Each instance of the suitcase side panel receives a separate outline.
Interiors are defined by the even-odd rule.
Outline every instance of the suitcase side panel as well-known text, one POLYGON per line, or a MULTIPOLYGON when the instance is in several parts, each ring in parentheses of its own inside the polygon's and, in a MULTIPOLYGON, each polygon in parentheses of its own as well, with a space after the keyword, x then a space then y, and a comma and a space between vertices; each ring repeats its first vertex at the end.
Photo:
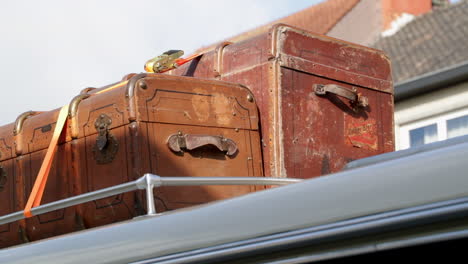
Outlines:
MULTIPOLYGON (((250 149, 252 157, 252 162, 253 170, 251 174, 249 175, 258 176, 263 176, 264 174, 263 169, 262 154, 262 150, 260 146, 261 142, 260 134, 256 131, 249 131, 249 134, 250 142, 248 142, 250 149)), ((254 186, 256 190, 263 190, 264 188, 260 186, 254 186)))
MULTIPOLYGON (((151 160, 149 148, 150 149, 148 141, 148 124, 144 122, 131 122, 127 127, 129 138, 127 146, 128 160, 128 172, 129 178, 135 180, 147 173, 152 173, 150 161, 151 160)), ((147 210, 146 205, 146 194, 145 190, 132 192, 134 197, 134 214, 139 215, 146 214, 147 210)))
MULTIPOLYGON (((215 50, 208 51, 190 62, 168 72, 167 74, 177 76, 184 76, 214 79, 219 79, 223 76, 240 72, 267 62, 276 56, 275 47, 272 47, 272 39, 276 39, 276 32, 270 32, 247 40, 235 43, 222 42, 215 50)), ((234 83, 245 84, 241 80, 234 83)))
POLYGON ((146 122, 155 122, 204 126, 233 128, 258 130, 258 116, 256 107, 253 98, 249 99, 250 94, 249 89, 228 83, 224 84, 205 80, 193 80, 189 78, 166 79, 160 78, 151 78, 149 77, 144 80, 148 88, 143 90, 138 90, 136 97, 139 115, 139 119, 146 122))
MULTIPOLYGON (((15 202, 16 202, 15 179, 13 164, 14 164, 14 159, 4 160, 5 161, 0 162, 0 200, 3 201, 0 210, 0 215, 6 215, 12 213, 16 211, 16 207, 15 202)), ((19 222, 7 223, 9 224, 0 225, 0 248, 6 247, 18 244, 24 241, 20 240, 19 229, 19 222)))
MULTIPOLYGON (((272 33, 266 33, 256 37, 230 45, 226 46, 221 54, 216 54, 216 51, 213 52, 215 57, 214 63, 216 68, 220 68, 220 75, 223 76, 240 72, 265 63, 276 56, 276 54, 272 52, 272 37, 272 33), (216 57, 222 57, 222 60, 216 59, 216 57)), ((243 83, 242 81, 238 81, 238 83, 243 83)))
MULTIPOLYGON (((17 195, 14 170, 14 160, 13 125, 11 124, 0 127, 0 200, 4 201, 0 207, 0 215, 6 215, 17 211, 16 209, 17 195)), ((18 244, 22 242, 19 235, 19 222, 14 222, 8 224, 0 225, 0 248, 6 247, 18 244)))
MULTIPOLYGON (((148 138, 152 173, 163 176, 262 176, 260 144, 258 132, 258 115, 255 102, 249 98, 250 92, 246 89, 236 85, 215 82, 186 79, 177 79, 177 82, 159 79, 146 78, 147 89, 138 92, 136 96, 139 112, 143 120, 148 123, 148 138), (238 150, 232 155, 228 155, 210 143, 202 145, 195 149, 179 152, 169 149, 168 140, 173 135, 195 135, 211 139, 221 136, 234 142, 238 150)), ((158 211, 169 210, 245 194, 260 189, 253 186, 195 186, 193 187, 164 187, 155 189, 155 198, 158 211)))
MULTIPOLYGON (((86 156, 86 150, 84 137, 80 139, 75 139, 68 142, 70 150, 69 159, 70 157, 69 168, 71 177, 70 182, 71 192, 74 195, 78 195, 87 192, 86 185, 87 187, 86 176, 87 169, 86 156)), ((80 204, 75 206, 76 214, 76 225, 77 229, 81 230, 86 228, 83 218, 85 204, 80 204)))
POLYGON ((282 69, 283 83, 282 96, 282 118, 291 121, 282 123, 284 149, 285 169, 289 177, 309 178, 313 176, 317 176, 339 171, 349 161, 389 151, 392 145, 387 142, 393 142, 393 135, 384 131, 392 131, 390 119, 382 119, 388 109, 381 106, 386 105, 393 99, 390 94, 357 87, 359 93, 369 98, 369 108, 354 110, 349 100, 333 95, 317 96, 313 89, 313 84, 336 84, 348 88, 354 87, 349 84, 287 69, 282 69))
MULTIPOLYGON (((86 159, 87 169, 85 177, 86 186, 83 189, 88 192, 97 190, 124 183, 132 180, 128 174, 128 158, 126 153, 128 136, 126 127, 122 126, 109 131, 113 136, 118 145, 118 150, 112 158, 112 160, 100 161, 96 157, 96 143, 97 135, 95 134, 85 137, 84 139, 86 147, 86 159)), ((135 216, 133 208, 134 198, 132 193, 125 193, 106 198, 100 199, 83 205, 83 216, 86 227, 93 227, 129 219, 135 216)), ((94 111, 90 116, 90 121, 103 113, 100 111, 94 111)))
POLYGON ((253 93, 260 112, 262 152, 264 171, 264 175, 268 177, 284 177, 281 168, 281 139, 278 133, 279 126, 277 101, 282 99, 278 97, 279 85, 277 71, 279 68, 278 62, 272 61, 257 66, 244 71, 222 76, 222 80, 232 82, 239 82, 240 79, 253 93))
POLYGON ((14 157, 15 157, 14 141, 13 132, 14 128, 13 124, 7 124, 9 125, 1 126, 0 129, 0 161, 8 160, 14 157))
MULTIPOLYGON (((26 229, 29 239, 33 241, 72 232, 77 230, 75 222, 75 207, 71 207, 63 209, 57 210, 49 213, 43 214, 26 219, 26 229)), ((70 157, 70 144, 62 144, 57 147, 57 151, 53 160, 47 183, 44 192, 41 204, 48 203, 74 196, 70 177, 71 175, 69 167, 70 157)), ((45 155, 46 150, 41 150, 25 155, 29 161, 29 170, 25 174, 25 202, 28 199, 45 155)))
MULTIPOLYGON (((71 141, 74 145, 73 149, 74 165, 79 166, 74 169, 76 176, 76 183, 79 187, 75 189, 75 193, 86 193, 134 180, 135 166, 134 162, 142 157, 138 156, 130 159, 129 155, 135 155, 135 150, 131 151, 132 141, 131 135, 137 133, 129 121, 128 107, 126 97, 126 88, 124 84, 117 88, 98 94, 94 94, 80 102, 72 125, 77 132, 77 138, 71 141)), ((134 205, 135 201, 134 192, 130 192, 82 204, 77 207, 79 217, 83 227, 90 228, 129 219, 136 215, 134 205)))
MULTIPOLYGON (((234 129, 220 128, 211 128, 196 126, 173 124, 167 124, 153 123, 149 125, 152 137, 151 144, 153 153, 152 166, 156 174, 162 176, 189 176, 193 177, 200 176, 216 176, 220 177, 225 176, 263 176, 255 173, 261 172, 255 169, 254 162, 258 162, 259 156, 254 157, 250 147, 251 143, 250 132, 246 130, 235 131, 234 129), (211 146, 206 146, 181 153, 175 153, 168 148, 166 139, 171 135, 177 134, 180 130, 183 134, 206 135, 221 135, 232 140, 237 144, 238 152, 233 156, 227 156, 215 147, 211 146)), ((157 188, 155 191, 157 199, 165 205, 164 210, 180 208, 186 206, 200 204, 215 200, 228 198, 248 193, 256 189, 252 186, 195 186, 193 187, 169 187, 157 188)), ((260 144, 257 140, 257 146, 260 144)))
POLYGON ((215 64, 214 59, 215 61, 214 52, 212 51, 208 52, 181 66, 165 73, 166 74, 174 76, 179 76, 196 77, 212 79, 216 78, 219 74, 215 73, 215 64))
MULTIPOLYGON (((15 188, 16 193, 15 206, 15 211, 20 211, 25 209, 26 203, 26 179, 29 172, 30 167, 29 160, 29 156, 19 156, 14 159, 14 163, 13 168, 14 168, 15 188)), ((26 231, 26 220, 23 219, 18 221, 20 228, 21 233, 22 231, 23 242, 29 241, 26 231)))
POLYGON ((151 172, 150 161, 150 147, 148 141, 148 124, 144 122, 131 122, 127 128, 127 130, 129 137, 129 143, 127 146, 128 160, 129 158, 128 174, 131 179, 135 180, 142 176, 146 173, 151 172))

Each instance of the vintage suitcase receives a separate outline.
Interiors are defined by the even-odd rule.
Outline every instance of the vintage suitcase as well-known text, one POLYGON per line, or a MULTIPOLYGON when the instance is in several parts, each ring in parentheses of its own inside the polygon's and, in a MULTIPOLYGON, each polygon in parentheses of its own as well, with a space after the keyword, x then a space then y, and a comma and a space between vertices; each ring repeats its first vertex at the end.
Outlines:
MULTIPOLYGON (((218 81, 154 74, 132 74, 120 83, 99 89, 87 88, 71 101, 67 125, 61 137, 49 176, 42 203, 46 203, 134 180, 149 172, 164 176, 263 176, 257 106, 250 91, 244 86, 218 81)), ((4 215, 23 209, 30 193, 53 133, 59 109, 47 112, 28 112, 20 116, 15 125, 0 126, 0 185, 0 195, 7 203, 0 204, 0 212, 4 215)), ((145 213, 144 195, 140 192, 131 192, 29 218, 24 221, 0 226, 0 247, 39 239, 128 219, 145 213)), ((155 190, 156 208, 159 212, 236 196, 264 188, 260 186, 202 186, 196 187, 164 187, 155 190)))
MULTIPOLYGON (((2 202, 0 205, 0 215, 5 215, 19 210, 20 204, 16 197, 18 191, 22 191, 22 188, 17 187, 22 184, 21 179, 15 179, 15 173, 16 173, 14 164, 22 158, 16 158, 14 143, 14 124, 9 124, 0 127, 0 198, 2 202)), ((0 225, 0 248, 9 246, 24 242, 28 242, 25 235, 25 229, 24 220, 2 225, 0 225)))
POLYGON ((260 112, 265 176, 308 178, 339 171, 349 161, 394 150, 393 117, 393 89, 390 62, 383 52, 280 24, 272 27, 267 33, 236 43, 222 43, 215 49, 204 54, 196 60, 168 73, 172 75, 180 75, 222 80, 244 84, 251 89, 256 98, 260 112))

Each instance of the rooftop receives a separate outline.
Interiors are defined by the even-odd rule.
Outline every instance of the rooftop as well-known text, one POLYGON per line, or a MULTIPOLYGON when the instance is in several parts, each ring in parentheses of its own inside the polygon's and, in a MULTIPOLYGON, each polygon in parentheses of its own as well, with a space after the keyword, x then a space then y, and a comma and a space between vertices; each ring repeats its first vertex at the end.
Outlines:
POLYGON ((401 29, 394 35, 380 39, 373 47, 384 50, 389 56, 392 62, 393 70, 393 78, 395 83, 399 83, 418 76, 444 68, 459 64, 468 60, 468 1, 461 2, 444 8, 437 9, 416 18, 401 29))

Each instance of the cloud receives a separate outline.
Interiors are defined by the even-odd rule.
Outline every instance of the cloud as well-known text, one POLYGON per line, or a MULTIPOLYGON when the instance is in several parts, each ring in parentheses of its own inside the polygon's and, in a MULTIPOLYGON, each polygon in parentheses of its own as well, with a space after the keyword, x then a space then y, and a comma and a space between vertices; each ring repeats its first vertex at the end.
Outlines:
POLYGON ((189 53, 202 46, 207 45, 263 24, 313 4, 315 1, 247 0, 226 1, 208 0, 191 1, 187 0, 171 1, 151 0, 131 1, 116 0, 96 1, 92 0, 70 1, 26 1, 19 0, 3 2, 0 12, 0 80, 3 100, 0 115, 0 125, 12 122, 22 112, 29 110, 50 110, 66 104, 83 88, 92 86, 99 87, 117 81, 127 73, 143 71, 143 65, 146 60, 169 49, 182 49, 189 53))

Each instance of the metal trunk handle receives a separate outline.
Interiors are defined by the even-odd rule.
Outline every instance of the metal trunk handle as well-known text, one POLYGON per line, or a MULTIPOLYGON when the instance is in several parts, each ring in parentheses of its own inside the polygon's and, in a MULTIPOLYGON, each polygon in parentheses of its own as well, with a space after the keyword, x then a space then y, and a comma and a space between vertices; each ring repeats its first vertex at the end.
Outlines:
POLYGON ((227 156, 233 156, 237 151, 237 147, 236 143, 232 140, 221 136, 205 135, 194 135, 188 134, 184 135, 184 134, 180 132, 170 136, 167 142, 168 146, 172 151, 177 152, 182 152, 185 150, 192 150, 203 146, 210 145, 217 147, 220 151, 225 152, 227 156))
POLYGON ((23 127, 25 121, 32 116, 42 113, 43 112, 35 111, 27 111, 18 116, 15 122, 13 133, 15 138, 15 151, 18 156, 22 154, 23 152, 23 137, 21 134, 23 127))
POLYGON ((26 119, 32 116, 42 113, 43 112, 35 111, 27 111, 18 116, 16 120, 15 121, 14 131, 13 131, 15 136, 21 133, 22 131, 23 125, 26 119))
POLYGON ((220 43, 215 49, 214 54, 214 66, 213 73, 215 74, 212 76, 216 78, 221 77, 222 73, 223 59, 223 52, 225 47, 233 43, 231 42, 226 42, 228 41, 220 43))
MULTIPOLYGON (((70 105, 69 111, 70 123, 71 138, 76 140, 79 136, 79 124, 77 118, 78 107, 81 102, 91 96, 91 95, 83 92, 86 90, 82 90, 82 92, 78 95, 74 97, 71 101, 69 105, 70 105)), ((87 88, 85 89, 89 89, 91 88, 87 88)))
POLYGON ((351 103, 351 104, 356 106, 365 108, 369 105, 368 98, 364 96, 357 92, 356 88, 350 89, 334 84, 329 84, 325 85, 321 84, 314 84, 314 90, 316 95, 327 95, 325 94, 330 93, 349 99, 351 103))

